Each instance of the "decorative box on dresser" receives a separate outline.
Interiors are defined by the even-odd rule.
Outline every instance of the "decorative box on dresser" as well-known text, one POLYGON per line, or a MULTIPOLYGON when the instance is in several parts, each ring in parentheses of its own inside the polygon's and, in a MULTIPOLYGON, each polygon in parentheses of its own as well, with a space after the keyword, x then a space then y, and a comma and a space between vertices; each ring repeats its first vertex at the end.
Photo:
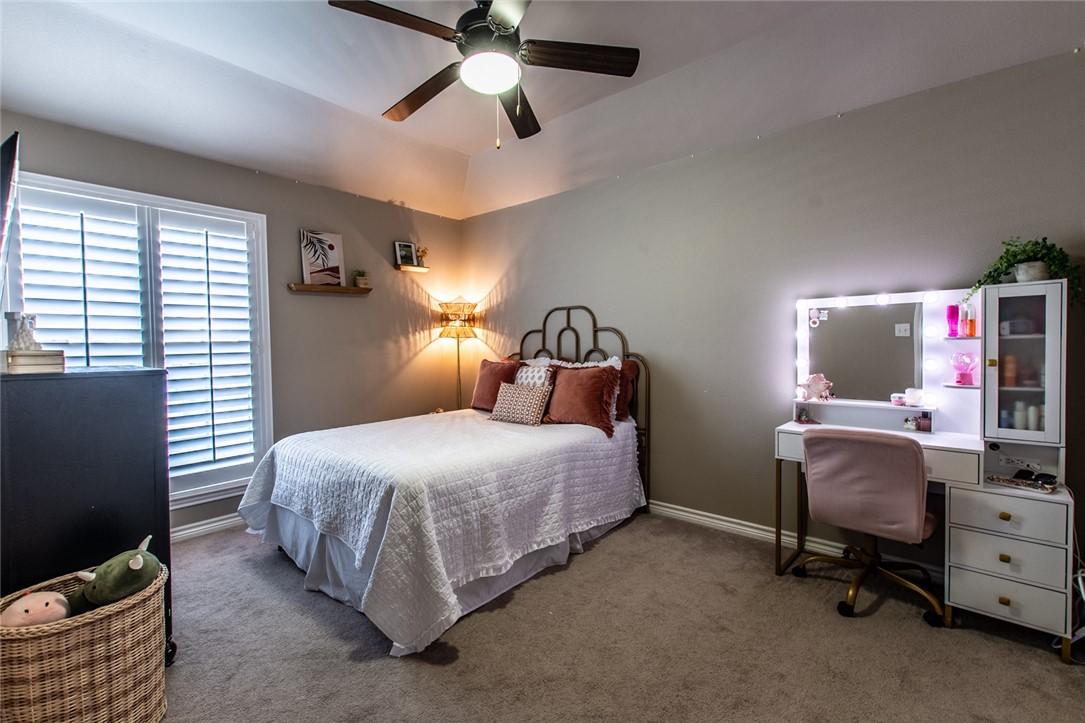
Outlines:
MULTIPOLYGON (((1006 620, 1062 637, 1062 657, 1068 663, 1073 632, 1074 498, 1063 485, 1053 495, 989 483, 985 476, 982 490, 948 489, 945 588, 948 620, 953 606, 1006 620)), ((983 408, 984 468, 986 475, 1012 476, 1019 469, 1048 473, 1065 483, 1066 280, 994 285, 983 288, 983 408)))
MULTIPOLYGON (((5 595, 47 579, 98 564, 120 552, 136 547, 145 536, 152 535, 150 549, 165 565, 170 566, 169 480, 167 458, 165 370, 142 368, 90 368, 57 373, 0 375, 0 587, 5 595)), ((176 648, 172 642, 171 577, 165 591, 166 658, 169 663, 176 648)))

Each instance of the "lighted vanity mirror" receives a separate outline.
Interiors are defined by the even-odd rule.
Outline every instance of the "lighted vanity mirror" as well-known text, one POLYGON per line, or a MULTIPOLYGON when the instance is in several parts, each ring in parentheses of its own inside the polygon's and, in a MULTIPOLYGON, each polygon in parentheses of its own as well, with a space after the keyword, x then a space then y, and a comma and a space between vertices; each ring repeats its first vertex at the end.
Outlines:
POLYGON ((888 401, 892 393, 899 393, 910 387, 921 388, 923 384, 923 325, 922 302, 846 306, 841 308, 817 309, 816 326, 809 327, 809 365, 812 372, 820 372, 834 383, 833 392, 840 398, 888 401))

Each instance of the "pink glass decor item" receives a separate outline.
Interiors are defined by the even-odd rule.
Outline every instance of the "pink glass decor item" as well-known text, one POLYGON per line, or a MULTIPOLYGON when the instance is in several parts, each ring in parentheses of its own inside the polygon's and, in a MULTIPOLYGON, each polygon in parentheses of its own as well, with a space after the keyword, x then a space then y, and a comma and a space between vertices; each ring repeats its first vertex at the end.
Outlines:
POLYGON ((970 386, 974 384, 974 372, 978 364, 978 357, 974 354, 966 352, 956 352, 951 357, 951 363, 956 373, 954 382, 958 385, 963 385, 970 386))
POLYGON ((960 308, 959 304, 950 304, 946 308, 947 336, 953 338, 958 337, 958 332, 960 308))

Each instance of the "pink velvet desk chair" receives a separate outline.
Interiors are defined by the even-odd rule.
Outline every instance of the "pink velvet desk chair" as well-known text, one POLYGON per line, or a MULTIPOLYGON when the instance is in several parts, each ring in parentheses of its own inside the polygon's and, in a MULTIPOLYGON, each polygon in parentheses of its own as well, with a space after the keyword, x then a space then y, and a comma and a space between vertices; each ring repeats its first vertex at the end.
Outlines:
POLYGON ((924 568, 915 564, 884 561, 878 552, 877 539, 882 538, 916 545, 929 537, 937 527, 937 519, 926 511, 927 481, 922 447, 909 437, 881 432, 834 429, 810 429, 803 434, 810 516, 813 520, 865 534, 862 547, 846 546, 842 557, 819 555, 808 556, 792 571, 796 577, 805 577, 808 563, 823 562, 858 570, 849 587, 846 600, 838 603, 838 612, 845 617, 853 617, 856 599, 863 583, 872 572, 895 584, 913 591, 924 597, 930 607, 923 617, 932 626, 943 624, 943 608, 940 600, 925 588, 896 573, 901 570, 920 571, 928 588, 931 578, 924 568))

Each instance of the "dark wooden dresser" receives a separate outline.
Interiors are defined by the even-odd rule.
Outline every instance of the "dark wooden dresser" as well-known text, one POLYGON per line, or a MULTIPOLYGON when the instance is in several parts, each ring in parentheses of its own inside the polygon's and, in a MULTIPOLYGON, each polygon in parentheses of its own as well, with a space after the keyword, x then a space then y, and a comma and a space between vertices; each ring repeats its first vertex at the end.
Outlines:
MULTIPOLYGON (((148 534, 153 535, 150 549, 165 565, 170 566, 170 532, 165 370, 145 368, 91 368, 60 373, 0 375, 0 587, 4 595, 40 581, 98 564, 122 551, 134 548, 148 534)), ((171 575, 165 591, 166 610, 167 664, 172 658, 171 575)))

